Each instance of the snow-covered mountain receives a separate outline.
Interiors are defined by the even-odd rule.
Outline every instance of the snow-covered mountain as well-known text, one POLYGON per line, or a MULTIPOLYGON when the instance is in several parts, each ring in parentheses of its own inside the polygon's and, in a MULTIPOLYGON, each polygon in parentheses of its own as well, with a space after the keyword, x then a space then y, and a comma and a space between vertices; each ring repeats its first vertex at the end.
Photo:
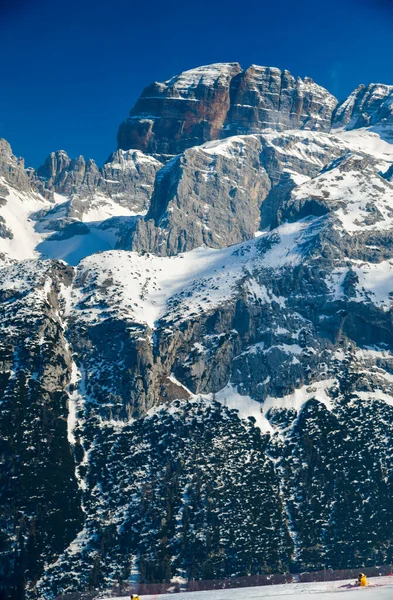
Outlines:
POLYGON ((101 168, 82 157, 72 160, 63 151, 52 153, 39 170, 26 169, 4 140, 0 142, 0 421, 1 571, 6 597, 53 598, 61 592, 108 587, 123 581, 159 582, 175 577, 209 579, 249 574, 363 566, 393 562, 393 150, 392 87, 381 85, 361 86, 342 103, 309 79, 295 80, 288 72, 254 66, 244 71, 235 62, 198 68, 148 88, 119 130, 119 148, 101 168))

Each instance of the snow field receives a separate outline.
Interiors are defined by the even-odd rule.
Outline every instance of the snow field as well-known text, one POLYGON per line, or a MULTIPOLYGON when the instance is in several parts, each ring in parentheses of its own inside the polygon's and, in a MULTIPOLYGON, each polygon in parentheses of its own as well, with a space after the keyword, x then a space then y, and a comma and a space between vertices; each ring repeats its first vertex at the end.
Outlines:
POLYGON ((308 399, 315 398, 325 405, 328 410, 332 410, 331 401, 328 392, 336 383, 336 379, 329 379, 316 382, 311 385, 305 385, 295 390, 292 394, 281 397, 276 397, 268 396, 263 404, 253 399, 249 396, 241 395, 233 385, 229 384, 215 395, 216 400, 229 408, 238 410, 239 418, 244 419, 250 417, 254 417, 256 421, 256 425, 260 428, 262 432, 274 432, 274 428, 270 423, 266 416, 269 410, 273 408, 282 409, 295 409, 298 413, 303 405, 308 399))
MULTIPOLYGON (((348 589, 345 585, 354 584, 353 580, 349 580, 326 582, 289 584, 244 588, 235 588, 223 590, 211 590, 207 591, 157 595, 146 595, 140 597, 144 600, 180 600, 261 600, 267 598, 290 596, 292 600, 300 600, 305 596, 310 600, 337 600, 338 594, 344 593, 343 599, 348 600, 359 599, 359 594, 372 600, 391 600, 393 596, 393 577, 385 577, 373 578, 369 580, 371 585, 366 588, 358 588, 348 589)), ((113 600, 130 600, 127 596, 110 599, 113 600)))
POLYGON ((0 215, 4 220, 5 227, 9 230, 13 237, 12 238, 0 236, 0 253, 3 253, 10 258, 21 260, 34 257, 36 247, 42 239, 41 235, 37 233, 34 226, 35 224, 30 217, 34 212, 53 206, 50 202, 45 200, 39 194, 27 193, 19 191, 9 186, 3 177, 0 177, 0 184, 6 188, 8 193, 5 199, 5 203, 0 205, 0 215))
MULTIPOLYGON (((136 322, 145 323, 152 329, 160 318, 173 318, 181 305, 181 318, 185 319, 191 315, 209 310, 232 297, 234 288, 246 274, 250 274, 253 268, 278 268, 288 264, 297 264, 301 259, 302 253, 301 246, 308 236, 315 235, 316 230, 309 231, 307 220, 280 226, 271 236, 266 234, 245 243, 220 250, 205 248, 200 248, 172 257, 160 257, 150 254, 140 255, 134 252, 120 251, 111 251, 87 257, 79 266, 79 273, 84 282, 79 292, 79 310, 83 311, 85 319, 93 321, 104 319, 119 312, 136 322), (269 240, 269 247, 261 251, 261 244, 265 238, 269 240), (90 292, 94 286, 95 292, 90 292)), ((266 290, 261 290, 260 295, 269 303, 276 299, 268 295, 266 290)))

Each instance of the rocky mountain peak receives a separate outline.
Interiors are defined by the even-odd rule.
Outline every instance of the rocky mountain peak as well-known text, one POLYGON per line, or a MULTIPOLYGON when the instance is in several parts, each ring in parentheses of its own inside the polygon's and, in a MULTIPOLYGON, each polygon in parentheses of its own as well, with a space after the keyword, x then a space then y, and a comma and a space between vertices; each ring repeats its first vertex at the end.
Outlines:
MULTIPOLYGON (((157 82, 153 84, 154 88, 160 90, 160 92, 173 97, 180 97, 183 95, 187 98, 194 96, 197 97, 203 87, 210 87, 227 86, 233 77, 242 72, 242 69, 239 63, 234 63, 219 63, 198 67, 184 72, 163 83, 157 82)), ((142 97, 150 95, 150 86, 143 92, 142 97)))
POLYGON ((71 159, 65 151, 60 150, 50 154, 42 166, 37 169, 36 174, 37 179, 43 186, 47 190, 68 196, 79 192, 82 185, 87 186, 89 189, 96 184, 98 178, 99 172, 98 168, 94 160, 90 159, 87 160, 81 155, 75 158, 71 159))
POLYGON ((46 159, 43 165, 37 169, 37 176, 53 181, 61 175, 63 171, 67 169, 70 166, 71 160, 67 153, 62 150, 57 150, 59 151, 52 152, 46 159))
POLYGON ((338 101, 328 91, 314 83, 310 78, 296 79, 287 71, 282 71, 278 68, 253 65, 244 71, 238 63, 219 63, 187 71, 163 83, 155 83, 147 87, 125 121, 120 125, 118 136, 118 147, 125 150, 133 148, 152 154, 175 155, 192 146, 238 134, 257 133, 268 128, 281 130, 287 128, 301 128, 325 131, 330 129, 331 117, 338 101))
POLYGON ((232 98, 230 110, 225 123, 225 130, 220 137, 236 134, 258 133, 268 128, 279 130, 288 129, 306 129, 326 131, 330 129, 330 119, 337 102, 336 98, 309 78, 294 78, 288 70, 282 71, 277 68, 252 65, 232 82, 232 98))
POLYGON ((0 140, 0 158, 4 160, 5 157, 10 158, 12 157, 12 150, 10 145, 6 139, 2 138, 0 140))
POLYGON ((367 86, 362 84, 355 89, 344 102, 341 103, 337 109, 333 121, 333 128, 342 127, 350 129, 374 125, 378 123, 385 124, 393 124, 393 86, 382 84, 377 84, 373 83, 367 86))
POLYGON ((2 138, 0 141, 0 176, 4 177, 5 181, 18 188, 24 190, 29 190, 31 187, 29 173, 25 170, 23 158, 18 158, 13 155, 12 148, 8 141, 2 138))

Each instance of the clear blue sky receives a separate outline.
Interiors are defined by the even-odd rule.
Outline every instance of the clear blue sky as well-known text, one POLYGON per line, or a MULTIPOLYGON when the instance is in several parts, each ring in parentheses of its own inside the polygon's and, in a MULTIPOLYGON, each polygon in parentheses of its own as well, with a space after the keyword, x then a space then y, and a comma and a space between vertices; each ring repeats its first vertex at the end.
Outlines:
POLYGON ((244 68, 254 63, 289 69, 296 76, 309 76, 342 99, 359 83, 380 82, 393 84, 392 44, 393 40, 393 0, 226 0, 51 0, 0 0, 0 136, 9 140, 16 155, 25 157, 27 165, 38 166, 52 150, 65 149, 72 157, 82 154, 101 164, 116 147, 117 129, 146 85, 155 80, 162 81, 184 70, 208 63, 239 61, 244 68))

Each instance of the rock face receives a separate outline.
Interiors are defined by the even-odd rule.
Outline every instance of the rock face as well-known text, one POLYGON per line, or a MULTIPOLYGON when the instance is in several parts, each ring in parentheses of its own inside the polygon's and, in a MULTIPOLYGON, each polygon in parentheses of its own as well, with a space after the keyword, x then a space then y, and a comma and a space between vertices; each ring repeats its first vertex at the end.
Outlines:
POLYGON ((61 258, 74 265, 83 257, 95 251, 112 249, 132 229, 138 216, 146 213, 153 190, 155 174, 163 166, 159 161, 138 151, 118 151, 112 154, 100 171, 93 161, 81 157, 71 160, 64 151, 52 153, 38 170, 25 169, 23 160, 15 157, 8 142, 3 139, 0 143, 0 260, 34 258, 39 254, 45 258, 61 258))
POLYGON ((127 120, 121 125, 118 134, 118 148, 126 150, 135 148, 147 153, 170 154, 177 154, 187 148, 218 137, 230 106, 230 87, 232 79, 242 70, 238 62, 201 67, 184 73, 164 83, 155 83, 146 88, 127 120))
MULTIPOLYGON (((230 138, 227 144, 222 143, 207 145, 186 151, 177 158, 167 164, 158 174, 149 211, 145 219, 137 222, 129 243, 130 249, 152 251, 163 256, 172 255, 204 245, 215 248, 221 247, 251 238, 259 228, 260 214, 260 206, 271 187, 270 179, 260 163, 261 143, 256 137, 242 138, 230 138)), ((127 248, 128 242, 124 240, 122 246, 127 248)))
POLYGON ((64 151, 57 151, 49 155, 44 164, 37 171, 38 179, 44 182, 45 187, 50 190, 66 196, 74 195, 77 192, 87 193, 95 190, 99 179, 99 172, 97 166, 93 160, 88 160, 87 163, 82 155, 72 161, 64 151))
POLYGON ((267 67, 251 66, 244 72, 238 63, 224 63, 202 67, 188 71, 163 83, 154 83, 146 89, 132 110, 128 119, 121 124, 118 134, 118 147, 125 150, 135 148, 147 153, 170 155, 178 154, 188 148, 205 142, 239 134, 257 133, 267 128, 280 130, 294 128, 329 131, 331 122, 331 115, 338 101, 328 92, 308 78, 295 80, 289 72, 267 67))
POLYGON ((281 71, 276 68, 270 68, 253 65, 239 75, 232 81, 231 92, 232 99, 231 106, 225 125, 226 135, 231 135, 239 133, 259 132, 264 129, 271 128, 279 130, 290 129, 307 129, 319 131, 328 131, 330 127, 331 115, 338 101, 330 93, 307 77, 303 81, 300 77, 296 79, 287 71, 281 71))
POLYGON ((34 581, 47 560, 51 561, 68 546, 77 534, 83 523, 81 495, 75 473, 73 452, 67 437, 67 422, 69 418, 67 386, 72 383, 72 360, 70 350, 65 338, 60 315, 63 309, 58 297, 62 286, 69 285, 73 270, 60 263, 26 261, 23 265, 18 264, 0 271, 1 336, 0 353, 1 375, 0 381, 1 405, 0 421, 1 439, 1 461, 0 478, 2 511, 0 521, 2 548, 2 585, 8 596, 24 597, 25 581, 34 581))
POLYGON ((93 200, 95 196, 105 196, 113 200, 121 206, 125 206, 137 212, 143 211, 148 207, 156 171, 163 165, 158 161, 138 151, 118 151, 112 154, 100 170, 92 159, 85 161, 82 155, 72 161, 64 151, 58 151, 49 155, 44 164, 36 172, 34 180, 46 190, 70 197, 78 205, 76 209, 79 213, 83 212, 83 207, 88 208, 88 199, 93 200))
MULTIPOLYGON (((51 242, 92 234, 105 237, 105 232, 109 231, 114 240, 105 250, 115 246, 120 240, 134 225, 132 218, 138 215, 146 213, 153 190, 155 174, 163 166, 159 161, 138 151, 118 151, 112 154, 99 171, 93 160, 85 162, 82 156, 72 162, 63 152, 55 153, 48 158, 44 166, 38 170, 38 181, 53 197, 53 191, 64 196, 63 200, 35 214, 38 231, 43 233, 50 232, 51 236, 38 249, 45 255, 52 256, 51 242)), ((79 259, 86 254, 78 252, 79 259)))
MULTIPOLYGON (((0 139, 0 176, 4 178, 7 183, 14 185, 19 189, 23 191, 27 191, 31 190, 29 175, 24 168, 24 160, 13 155, 10 144, 5 139, 0 139)), ((1 189, 0 194, 1 196, 1 189)))
POLYGON ((130 206, 136 212, 144 211, 149 208, 151 196, 153 192, 155 177, 158 170, 162 167, 162 163, 150 156, 146 156, 141 152, 136 150, 132 151, 125 151, 119 150, 112 154, 103 166, 101 170, 101 176, 98 182, 97 188, 100 193, 108 195, 115 200, 121 206, 130 206))
POLYGON ((361 85, 353 91, 351 95, 337 108, 333 121, 333 127, 344 127, 350 129, 379 124, 386 125, 393 125, 393 86, 378 84, 372 84, 368 86, 361 85))
POLYGON ((221 248, 250 239, 261 228, 269 227, 277 222, 279 206, 286 194, 295 186, 296 174, 301 177, 315 175, 324 164, 345 151, 345 145, 341 140, 318 134, 303 134, 295 133, 236 136, 188 150, 168 163, 158 173, 149 211, 144 219, 139 220, 120 242, 121 247, 138 251, 150 251, 162 256, 173 255, 205 245, 214 248, 221 248))
POLYGON ((58 594, 138 582, 147 583, 275 573, 289 573, 327 568, 361 568, 393 561, 393 144, 389 143, 388 85, 359 90, 335 112, 335 128, 329 131, 335 100, 308 80, 294 81, 288 73, 254 66, 243 73, 237 63, 196 69, 150 89, 123 131, 148 152, 162 154, 162 162, 138 149, 116 151, 101 169, 81 158, 71 161, 65 153, 53 153, 39 172, 26 171, 5 141, 0 144, 0 451, 0 590, 7 599, 53 600, 58 594))

